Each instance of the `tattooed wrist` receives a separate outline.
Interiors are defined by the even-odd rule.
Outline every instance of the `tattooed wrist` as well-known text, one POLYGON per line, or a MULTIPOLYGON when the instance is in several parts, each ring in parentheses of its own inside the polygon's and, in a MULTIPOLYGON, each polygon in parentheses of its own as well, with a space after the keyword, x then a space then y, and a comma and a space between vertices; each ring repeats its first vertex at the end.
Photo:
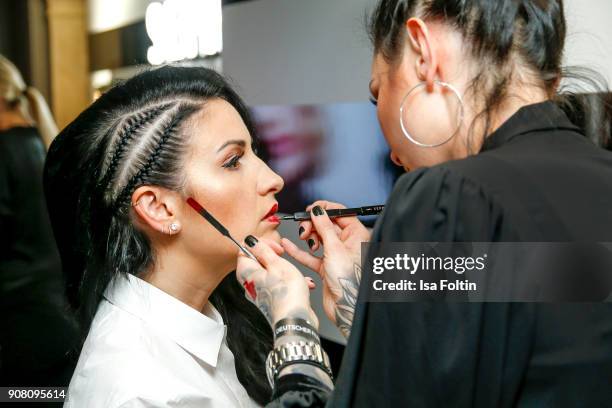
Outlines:
POLYGON ((341 291, 341 295, 336 302, 335 315, 336 325, 346 339, 350 336, 358 294, 359 287, 361 280, 361 265, 354 263, 352 273, 346 278, 339 278, 338 280, 341 291))

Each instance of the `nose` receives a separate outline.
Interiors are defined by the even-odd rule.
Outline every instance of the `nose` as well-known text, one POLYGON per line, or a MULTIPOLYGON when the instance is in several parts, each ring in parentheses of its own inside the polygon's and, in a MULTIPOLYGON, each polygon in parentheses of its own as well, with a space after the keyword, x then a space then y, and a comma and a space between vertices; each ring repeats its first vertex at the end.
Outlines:
POLYGON ((398 156, 392 151, 390 154, 390 157, 393 163, 398 166, 401 167, 403 167, 403 165, 400 160, 398 156))
POLYGON ((270 194, 275 194, 279 192, 283 189, 284 185, 284 181, 282 178, 263 162, 261 161, 262 167, 261 175, 258 181, 258 193, 263 196, 270 194))

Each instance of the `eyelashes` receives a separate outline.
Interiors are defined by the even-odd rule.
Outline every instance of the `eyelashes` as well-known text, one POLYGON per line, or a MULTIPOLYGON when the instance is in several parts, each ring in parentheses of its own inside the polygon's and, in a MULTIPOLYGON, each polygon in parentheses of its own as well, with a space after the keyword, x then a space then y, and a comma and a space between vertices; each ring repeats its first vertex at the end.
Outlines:
POLYGON ((377 106, 378 101, 374 98, 373 97, 369 97, 369 101, 373 104, 371 105, 377 106))
POLYGON ((240 164, 240 160, 243 156, 243 154, 238 154, 233 156, 232 157, 232 158, 225 163, 222 167, 233 170, 238 168, 240 164))

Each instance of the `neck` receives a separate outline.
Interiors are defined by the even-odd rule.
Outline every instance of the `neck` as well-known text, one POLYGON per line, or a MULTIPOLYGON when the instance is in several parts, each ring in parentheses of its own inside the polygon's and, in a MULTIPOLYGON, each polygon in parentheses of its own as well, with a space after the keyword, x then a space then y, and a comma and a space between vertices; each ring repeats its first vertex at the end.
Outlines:
POLYGON ((0 131, 8 130, 14 127, 24 127, 33 125, 19 112, 14 110, 4 111, 0 112, 0 131))
POLYGON ((167 250, 157 251, 159 255, 156 259, 153 267, 141 275, 142 279, 200 312, 203 312, 211 294, 227 274, 219 271, 227 269, 219 265, 202 265, 200 260, 195 260, 176 250, 167 250))
POLYGON ((453 154, 454 158, 462 158, 480 151, 485 139, 491 135, 519 110, 526 106, 543 102, 550 99, 549 95, 542 89, 534 87, 532 88, 526 87, 516 92, 509 92, 509 95, 491 114, 489 127, 484 138, 480 137, 485 133, 485 125, 484 121, 477 121, 472 130, 470 127, 476 117, 477 112, 474 112, 470 115, 466 115, 465 127, 463 131, 463 137, 459 138, 454 145, 453 154))

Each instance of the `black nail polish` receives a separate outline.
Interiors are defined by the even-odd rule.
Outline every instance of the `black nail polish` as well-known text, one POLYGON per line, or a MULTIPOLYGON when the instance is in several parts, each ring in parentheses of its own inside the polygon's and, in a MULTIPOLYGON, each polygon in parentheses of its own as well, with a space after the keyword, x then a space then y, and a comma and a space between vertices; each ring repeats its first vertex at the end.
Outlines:
POLYGON ((313 209, 313 213, 315 216, 319 216, 323 214, 323 209, 319 206, 315 206, 313 209))
POLYGON ((300 227, 298 233, 300 237, 303 233, 304 233, 305 229, 304 227, 300 227))
POLYGON ((258 241, 254 236, 250 235, 245 238, 245 243, 250 247, 254 247, 258 242, 258 241))
POLYGON ((308 245, 312 250, 312 248, 315 244, 314 238, 313 240, 312 238, 308 240, 308 245))

